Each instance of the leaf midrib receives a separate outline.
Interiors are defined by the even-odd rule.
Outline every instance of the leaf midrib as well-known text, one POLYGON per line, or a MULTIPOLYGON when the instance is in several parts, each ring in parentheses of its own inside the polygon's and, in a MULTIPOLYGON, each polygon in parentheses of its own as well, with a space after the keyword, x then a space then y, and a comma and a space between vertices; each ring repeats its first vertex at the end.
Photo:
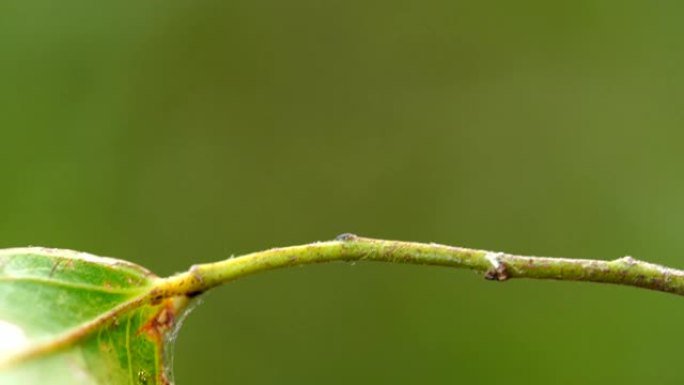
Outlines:
POLYGON ((110 294, 133 294, 141 291, 139 287, 134 289, 116 288, 108 288, 101 286, 73 283, 59 280, 42 278, 33 276, 0 276, 0 282, 17 282, 22 281, 38 283, 52 286, 93 291, 110 294))

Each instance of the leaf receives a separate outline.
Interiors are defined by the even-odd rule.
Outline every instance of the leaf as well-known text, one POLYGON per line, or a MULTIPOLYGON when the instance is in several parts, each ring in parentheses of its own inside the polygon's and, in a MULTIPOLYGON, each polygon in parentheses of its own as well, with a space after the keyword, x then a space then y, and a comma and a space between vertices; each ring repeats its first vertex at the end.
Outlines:
POLYGON ((159 278, 144 268, 128 262, 67 250, 36 248, 0 250, 0 385, 63 384, 132 384, 141 385, 168 384, 172 382, 170 366, 167 359, 180 316, 189 301, 185 295, 155 301, 149 299, 159 278))

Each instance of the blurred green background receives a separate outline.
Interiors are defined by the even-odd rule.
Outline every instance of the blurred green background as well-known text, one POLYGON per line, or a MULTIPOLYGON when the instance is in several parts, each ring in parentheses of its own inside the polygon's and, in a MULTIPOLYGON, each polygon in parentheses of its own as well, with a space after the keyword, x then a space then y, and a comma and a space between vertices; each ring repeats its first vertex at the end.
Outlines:
MULTIPOLYGON (((684 4, 664 1, 282 1, 9 1, 0 2, 0 247, 39 245, 70 248, 132 260, 166 276, 192 265, 266 248, 329 239, 345 231, 376 237, 442 243, 536 255, 611 258, 627 255, 684 268, 683 199, 684 4)), ((680 346, 684 340, 684 299, 630 288, 571 283, 519 281, 493 284, 470 272, 426 267, 367 264, 332 264, 270 272, 250 277, 212 292, 189 318, 177 341, 176 378, 177 384, 604 384, 683 383, 680 346)))

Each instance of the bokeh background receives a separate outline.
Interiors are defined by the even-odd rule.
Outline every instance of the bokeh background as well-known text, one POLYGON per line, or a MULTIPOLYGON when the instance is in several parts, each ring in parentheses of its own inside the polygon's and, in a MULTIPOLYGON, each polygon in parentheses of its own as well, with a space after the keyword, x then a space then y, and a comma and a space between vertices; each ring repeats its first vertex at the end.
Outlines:
MULTIPOLYGON (((611 258, 627 255, 684 268, 684 176, 683 172, 684 8, 679 2, 603 1, 244 1, 9 1, 0 2, 0 247, 39 245, 70 248, 132 260, 166 276, 192 265, 260 249, 330 239, 345 231, 375 237, 443 243, 535 255, 611 258)), ((188 319, 176 345, 177 384, 604 384, 683 383, 684 299, 630 288, 573 283, 518 281, 491 283, 470 272, 427 267, 368 264, 331 264, 270 272, 243 279, 210 293, 188 319)))

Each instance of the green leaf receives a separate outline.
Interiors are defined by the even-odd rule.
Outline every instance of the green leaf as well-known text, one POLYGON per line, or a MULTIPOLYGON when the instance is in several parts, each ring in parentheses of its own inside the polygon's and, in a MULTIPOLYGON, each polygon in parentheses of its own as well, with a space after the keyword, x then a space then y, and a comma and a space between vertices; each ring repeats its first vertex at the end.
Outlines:
POLYGON ((141 267, 124 261, 66 250, 38 248, 0 250, 0 384, 30 385, 35 384, 134 384, 147 385, 171 383, 171 372, 166 359, 179 317, 188 302, 187 296, 150 300, 159 277, 141 267))

